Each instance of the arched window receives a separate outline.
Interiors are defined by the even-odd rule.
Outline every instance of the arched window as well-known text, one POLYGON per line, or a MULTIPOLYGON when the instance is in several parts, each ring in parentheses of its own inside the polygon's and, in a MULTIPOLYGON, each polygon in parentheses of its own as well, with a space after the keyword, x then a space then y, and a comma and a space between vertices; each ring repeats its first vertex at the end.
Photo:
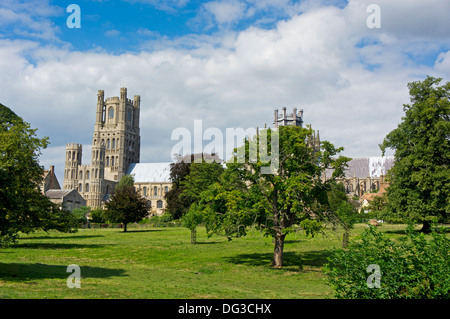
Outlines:
POLYGON ((106 148, 109 149, 110 147, 110 139, 107 139, 107 143, 106 148))
MULTIPOLYGON (((83 173, 81 170, 79 173, 79 179, 83 179, 83 173)), ((81 185, 81 184, 80 183, 80 185, 81 185)))
POLYGON ((108 117, 109 119, 113 119, 114 117, 114 108, 112 107, 111 106, 108 110, 108 117))
POLYGON ((155 185, 154 190, 154 196, 157 196, 157 188, 155 185))
POLYGON ((111 166, 114 167, 114 156, 112 156, 111 159, 111 166))
POLYGON ((115 149, 115 140, 113 137, 112 142, 112 149, 115 149))
POLYGON ((164 189, 165 194, 169 193, 168 192, 168 186, 165 186, 164 189))
POLYGON ((89 171, 86 171, 86 179, 90 179, 90 175, 89 171))
POLYGON ((109 156, 107 156, 106 159, 106 165, 108 168, 109 164, 109 156))
POLYGON ((143 189, 143 196, 147 196, 147 187, 144 186, 143 189))
POLYGON ((86 183, 85 190, 87 192, 89 192, 89 185, 90 184, 86 183))
POLYGON ((78 191, 81 192, 82 192, 82 185, 80 182, 78 191))
POLYGON ((163 208, 163 204, 162 200, 158 200, 157 203, 157 208, 163 208))

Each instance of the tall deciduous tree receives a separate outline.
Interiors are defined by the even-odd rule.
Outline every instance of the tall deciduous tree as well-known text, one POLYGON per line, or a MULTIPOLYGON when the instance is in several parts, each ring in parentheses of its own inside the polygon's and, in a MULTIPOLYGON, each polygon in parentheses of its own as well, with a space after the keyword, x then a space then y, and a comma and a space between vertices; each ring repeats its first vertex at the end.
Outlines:
POLYGON ((165 196, 167 203, 167 211, 172 215, 174 219, 178 219, 187 213, 190 207, 193 203, 198 201, 200 193, 217 180, 223 169, 220 158, 215 154, 198 153, 184 156, 179 158, 176 163, 171 163, 171 167, 170 178, 172 182, 172 188, 165 196), (202 161, 195 160, 198 156, 202 161))
POLYGON ((408 84, 410 94, 411 104, 405 104, 403 107, 405 114, 397 128, 390 132, 385 138, 380 147, 384 155, 386 148, 395 149, 394 164, 388 174, 390 185, 387 189, 388 210, 392 218, 423 223, 422 231, 429 232, 431 221, 447 219, 450 212, 450 173, 449 169, 450 153, 450 82, 440 85, 441 79, 428 76, 424 81, 413 82, 408 84))
POLYGON ((130 175, 124 175, 115 188, 114 192, 110 199, 106 204, 105 218, 113 222, 123 223, 124 227, 124 232, 127 232, 127 223, 138 222, 148 215, 148 207, 147 202, 144 197, 140 196, 134 188, 134 178, 130 175))
MULTIPOLYGON (((336 148, 329 142, 322 142, 321 150, 313 149, 311 141, 313 133, 312 128, 304 128, 288 126, 281 126, 277 132, 271 130, 263 131, 250 142, 246 141, 244 146, 246 155, 245 164, 235 161, 227 163, 227 167, 221 181, 222 185, 213 184, 208 191, 211 203, 220 209, 205 219, 213 220, 207 225, 217 231, 222 229, 229 237, 233 233, 240 235, 245 235, 245 227, 257 224, 264 229, 266 233, 274 238, 274 249, 272 265, 280 268, 283 264, 284 241, 287 234, 302 224, 310 232, 320 229, 320 220, 328 206, 327 191, 331 182, 343 175, 345 164, 349 159, 341 156, 336 157, 344 148, 336 148), (278 167, 273 174, 267 174, 260 169, 268 166, 272 163, 265 163, 259 154, 256 159, 251 157, 250 149, 259 143, 259 138, 266 134, 265 141, 272 141, 271 134, 279 134, 279 153, 277 159, 278 167), (332 177, 325 182, 323 176, 326 169, 333 169, 332 177), (222 227, 218 227, 218 221, 223 221, 222 227)), ((269 157, 275 154, 271 143, 267 148, 269 157)), ((205 200, 209 197, 204 195, 205 200)))
POLYGON ((35 136, 37 129, 32 129, 29 124, 4 105, 0 104, 0 247, 15 241, 19 232, 31 232, 38 229, 48 230, 53 229, 64 231, 76 231, 77 224, 69 212, 58 209, 41 191, 39 186, 42 181, 43 169, 39 164, 39 157, 41 150, 46 148, 49 142, 47 137, 41 139, 35 136))

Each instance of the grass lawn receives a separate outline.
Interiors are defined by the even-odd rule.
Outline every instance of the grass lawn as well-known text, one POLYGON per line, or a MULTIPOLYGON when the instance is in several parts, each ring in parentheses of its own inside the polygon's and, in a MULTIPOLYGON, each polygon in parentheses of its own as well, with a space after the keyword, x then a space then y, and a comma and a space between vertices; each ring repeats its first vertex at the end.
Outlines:
MULTIPOLYGON (((214 236, 208 239, 203 228, 197 230, 197 245, 190 244, 190 230, 183 228, 141 228, 129 228, 129 232, 124 233, 119 229, 81 229, 75 234, 37 232, 27 235, 21 235, 18 244, 0 250, 0 298, 34 299, 49 298, 81 298, 160 299, 171 298, 178 299, 201 298, 253 298, 274 299, 333 298, 333 291, 324 281, 323 266, 332 249, 341 246, 341 233, 330 233, 309 238, 302 234, 289 234, 286 239, 284 254, 285 267, 276 270, 270 266, 273 249, 272 239, 261 235, 259 231, 252 231, 245 237, 235 238, 229 243, 226 238, 214 236), (68 288, 66 282, 70 273, 66 272, 69 264, 79 265, 81 270, 81 288, 68 288)), ((383 225, 379 229, 393 236, 399 236, 406 227, 402 225, 383 225)), ((366 225, 357 225, 349 239, 356 240, 366 225)))

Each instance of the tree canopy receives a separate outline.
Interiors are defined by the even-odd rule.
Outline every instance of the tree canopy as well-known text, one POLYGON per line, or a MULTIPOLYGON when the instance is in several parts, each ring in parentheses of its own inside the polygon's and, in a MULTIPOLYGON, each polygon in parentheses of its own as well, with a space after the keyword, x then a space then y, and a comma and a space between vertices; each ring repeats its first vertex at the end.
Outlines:
POLYGON ((423 231, 429 231, 430 222, 447 219, 450 212, 450 173, 449 169, 450 155, 450 82, 440 85, 441 79, 428 76, 425 80, 414 82, 408 84, 411 104, 404 104, 403 109, 405 113, 400 124, 386 136, 380 147, 383 153, 388 148, 395 150, 394 159, 394 165, 390 170, 388 176, 390 185, 387 189, 387 197, 388 201, 387 210, 392 220, 421 222, 425 225, 423 231))
POLYGON ((113 222, 121 223, 125 226, 123 232, 127 232, 127 223, 138 222, 149 215, 148 206, 146 199, 138 194, 134 187, 134 178, 130 175, 124 175, 116 186, 113 194, 106 203, 105 218, 113 222))
MULTIPOLYGON (((326 141, 322 142, 321 150, 314 149, 311 142, 313 132, 312 128, 305 128, 289 126, 282 126, 276 131, 270 129, 262 131, 251 140, 246 140, 242 147, 244 152, 235 149, 235 154, 245 154, 245 161, 232 160, 227 162, 227 168, 222 175, 220 181, 211 185, 201 196, 200 205, 204 205, 206 227, 209 232, 224 233, 229 239, 234 234, 241 236, 246 234, 246 228, 253 225, 257 225, 268 235, 273 236, 275 243, 273 261, 274 266, 279 267, 283 266, 283 250, 285 236, 290 232, 300 227, 312 234, 321 229, 321 221, 329 211, 329 207, 327 193, 330 183, 343 174, 345 165, 349 158, 337 156, 344 148, 336 148, 330 143, 326 141), (273 158, 276 162, 274 173, 268 174, 261 168, 274 164, 262 160, 262 156, 258 155, 253 159, 250 150, 257 145, 261 146, 259 142, 261 137, 266 141, 272 141, 272 134, 277 134, 279 143, 277 158, 273 158), (333 173, 331 178, 325 181, 323 175, 326 169, 331 169, 333 173)), ((266 150, 269 157, 276 154, 271 143, 266 150)))
POLYGON ((19 232, 31 232, 38 229, 48 230, 53 229, 64 231, 76 231, 77 224, 69 212, 60 209, 49 200, 40 190, 44 170, 39 164, 39 157, 41 150, 46 148, 49 142, 47 137, 41 138, 36 137, 36 129, 32 129, 29 124, 7 107, 0 103, 0 246, 15 242, 19 232))

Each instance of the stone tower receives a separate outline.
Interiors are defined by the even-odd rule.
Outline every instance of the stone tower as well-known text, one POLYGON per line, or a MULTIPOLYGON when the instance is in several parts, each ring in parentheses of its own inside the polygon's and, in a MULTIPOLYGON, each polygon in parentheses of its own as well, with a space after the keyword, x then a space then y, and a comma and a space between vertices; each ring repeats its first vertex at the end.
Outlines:
POLYGON ((285 126, 290 125, 303 127, 303 112, 302 108, 297 114, 297 108, 294 108, 292 114, 286 114, 286 107, 283 107, 283 112, 280 116, 277 108, 274 112, 274 128, 278 128, 280 126, 285 126))
POLYGON ((64 189, 77 189, 86 200, 88 205, 92 208, 100 207, 106 196, 111 193, 117 183, 126 173, 129 165, 133 163, 139 163, 140 155, 140 130, 139 126, 140 96, 135 95, 133 100, 127 98, 127 89, 123 87, 120 90, 120 97, 112 97, 105 99, 103 90, 98 90, 97 99, 96 116, 92 144, 92 160, 91 165, 82 165, 82 144, 67 144, 64 180, 64 189))

